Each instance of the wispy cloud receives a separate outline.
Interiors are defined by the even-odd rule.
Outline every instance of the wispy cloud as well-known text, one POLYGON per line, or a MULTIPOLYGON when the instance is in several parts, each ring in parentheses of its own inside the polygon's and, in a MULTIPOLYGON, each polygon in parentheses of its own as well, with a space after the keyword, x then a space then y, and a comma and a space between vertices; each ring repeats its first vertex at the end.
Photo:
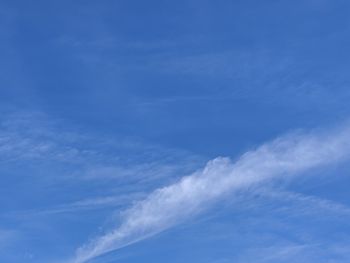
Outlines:
POLYGON ((288 202, 289 206, 285 206, 280 210, 294 210, 294 212, 297 212, 298 216, 305 215, 314 215, 318 213, 322 213, 327 212, 331 215, 341 216, 350 216, 350 209, 347 205, 331 200, 310 195, 306 195, 299 193, 287 191, 280 191, 272 190, 268 191, 264 190, 265 191, 258 191, 261 196, 267 198, 271 198, 275 200, 283 200, 283 202, 288 202))
POLYGON ((71 213, 78 213, 82 211, 87 211, 98 210, 108 208, 126 207, 124 206, 135 201, 135 200, 139 200, 145 196, 145 194, 136 192, 137 193, 132 193, 123 195, 119 194, 120 195, 110 196, 96 197, 88 199, 81 200, 70 203, 58 205, 53 207, 49 207, 45 209, 38 209, 26 210, 14 211, 10 212, 5 215, 2 215, 2 217, 11 218, 16 217, 16 218, 20 217, 22 218, 30 216, 49 215, 71 213))
POLYGON ((121 224, 115 229, 99 237, 78 249, 76 256, 71 262, 82 263, 103 254, 131 244, 156 234, 175 225, 204 210, 214 202, 233 192, 245 190, 265 182, 301 173, 309 169, 331 164, 346 159, 350 152, 350 130, 347 126, 325 133, 295 134, 279 138, 243 155, 234 162, 227 158, 220 157, 208 162, 205 168, 183 178, 179 182, 157 190, 152 193, 144 200, 137 203, 123 213, 121 224))
MULTIPOLYGON (((42 227, 38 240, 45 244, 50 235, 64 236, 63 229, 55 225, 56 220, 73 220, 78 216, 91 212, 103 214, 107 209, 123 209, 131 205, 136 200, 142 200, 150 191, 175 180, 182 174, 188 174, 203 161, 193 154, 183 150, 166 148, 145 141, 139 138, 130 138, 124 135, 105 136, 84 130, 62 119, 55 119, 41 112, 26 111, 20 112, 9 109, 8 111, 0 110, 0 167, 1 181, 3 190, 0 194, 1 203, 3 207, 0 216, 0 248, 10 244, 12 250, 14 242, 7 242, 9 234, 1 229, 16 228, 18 238, 22 244, 42 227)), ((12 254, 9 249, 6 254, 12 254)))
MULTIPOLYGON (((27 162, 40 159, 41 163, 48 161, 53 161, 58 164, 72 164, 79 168, 78 170, 70 173, 77 178, 86 179, 103 179, 133 178, 138 177, 139 179, 150 180, 152 174, 155 179, 166 175, 173 175, 181 166, 181 170, 186 167, 185 163, 180 166, 181 160, 186 160, 192 164, 200 162, 200 158, 183 150, 173 149, 165 149, 157 145, 151 144, 137 138, 130 138, 116 135, 112 138, 104 136, 103 138, 95 134, 91 134, 79 131, 79 128, 73 128, 68 125, 62 120, 53 120, 48 116, 40 112, 13 112, 9 113, 4 113, 0 120, 0 163, 23 162, 27 162)), ((187 169, 192 169, 191 165, 187 165, 187 169)))

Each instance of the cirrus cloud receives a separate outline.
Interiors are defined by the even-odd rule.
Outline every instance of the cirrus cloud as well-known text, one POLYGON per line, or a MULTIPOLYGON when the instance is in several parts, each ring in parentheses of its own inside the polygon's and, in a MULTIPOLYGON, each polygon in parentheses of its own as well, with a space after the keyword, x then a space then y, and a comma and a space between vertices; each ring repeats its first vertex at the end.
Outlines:
POLYGON ((208 162, 204 168, 188 176, 184 177, 174 184, 156 190, 143 200, 138 202, 134 206, 123 212, 121 224, 116 228, 109 232, 92 240, 78 249, 75 258, 69 262, 82 263, 104 254, 118 249, 147 238, 176 225, 194 215, 198 214, 215 202, 236 191, 245 190, 263 183, 278 179, 300 174, 310 169, 336 163, 350 157, 350 128, 344 126, 328 132, 301 134, 295 134, 278 138, 272 142, 264 144, 256 149, 245 153, 235 161, 228 158, 219 157, 208 162))

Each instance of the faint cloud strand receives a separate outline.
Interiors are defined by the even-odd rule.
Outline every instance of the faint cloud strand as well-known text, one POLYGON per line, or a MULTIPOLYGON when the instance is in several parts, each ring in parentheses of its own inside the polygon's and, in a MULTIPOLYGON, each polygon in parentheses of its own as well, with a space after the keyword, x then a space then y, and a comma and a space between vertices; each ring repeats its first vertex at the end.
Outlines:
POLYGON ((140 140, 116 136, 112 138, 104 138, 94 135, 83 133, 76 129, 68 129, 63 121, 54 121, 41 112, 15 112, 8 114, 4 114, 0 121, 0 162, 4 164, 13 162, 20 163, 29 163, 36 160, 41 162, 38 165, 53 161, 58 165, 74 165, 75 169, 70 171, 70 176, 86 180, 92 180, 130 178, 138 178, 144 180, 150 180, 152 174, 156 180, 184 169, 190 170, 193 164, 198 164, 199 158, 189 153, 175 149, 165 149, 156 145, 149 144, 140 140))

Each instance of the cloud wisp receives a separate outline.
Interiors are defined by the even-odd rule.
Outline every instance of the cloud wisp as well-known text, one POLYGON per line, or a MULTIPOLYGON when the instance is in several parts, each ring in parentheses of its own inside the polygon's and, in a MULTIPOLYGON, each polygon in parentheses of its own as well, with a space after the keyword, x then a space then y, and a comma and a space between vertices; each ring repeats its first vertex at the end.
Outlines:
POLYGON ((333 164, 346 159, 350 156, 350 128, 343 127, 326 133, 295 134, 279 138, 244 154, 235 161, 220 157, 210 161, 203 169, 183 178, 176 183, 156 190, 143 200, 123 212, 121 223, 117 228, 95 239, 78 249, 75 257, 69 262, 76 263, 83 263, 101 255, 118 249, 147 238, 178 224, 186 219, 203 211, 215 202, 236 191, 246 190, 263 183, 296 175, 311 169, 333 164))

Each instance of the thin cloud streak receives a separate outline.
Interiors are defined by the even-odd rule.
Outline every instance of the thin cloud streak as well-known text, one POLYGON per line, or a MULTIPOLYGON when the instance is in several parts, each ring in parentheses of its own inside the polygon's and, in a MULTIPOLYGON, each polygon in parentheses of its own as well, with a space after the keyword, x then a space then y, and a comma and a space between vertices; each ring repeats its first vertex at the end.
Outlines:
POLYGON ((350 216, 350 207, 341 203, 331 200, 311 195, 307 195, 299 193, 286 191, 275 191, 260 191, 258 192, 262 197, 275 199, 276 200, 282 200, 290 204, 290 208, 284 207, 281 209, 287 210, 289 209, 297 211, 298 216, 304 214, 308 214, 313 215, 320 212, 324 214, 325 211, 330 213, 328 215, 345 216, 350 216))
POLYGON ((309 169, 316 168, 336 163, 349 157, 350 151, 350 128, 344 127, 325 133, 295 134, 279 138, 243 155, 234 162, 227 158, 220 157, 208 162, 204 169, 198 171, 189 176, 183 177, 178 183, 156 190, 145 199, 137 203, 123 213, 121 224, 115 229, 104 235, 99 237, 78 249, 75 258, 68 262, 82 263, 101 255, 121 248, 149 237, 178 224, 186 219, 203 211, 215 202, 236 191, 242 191, 276 179, 281 179, 304 172, 309 169))

